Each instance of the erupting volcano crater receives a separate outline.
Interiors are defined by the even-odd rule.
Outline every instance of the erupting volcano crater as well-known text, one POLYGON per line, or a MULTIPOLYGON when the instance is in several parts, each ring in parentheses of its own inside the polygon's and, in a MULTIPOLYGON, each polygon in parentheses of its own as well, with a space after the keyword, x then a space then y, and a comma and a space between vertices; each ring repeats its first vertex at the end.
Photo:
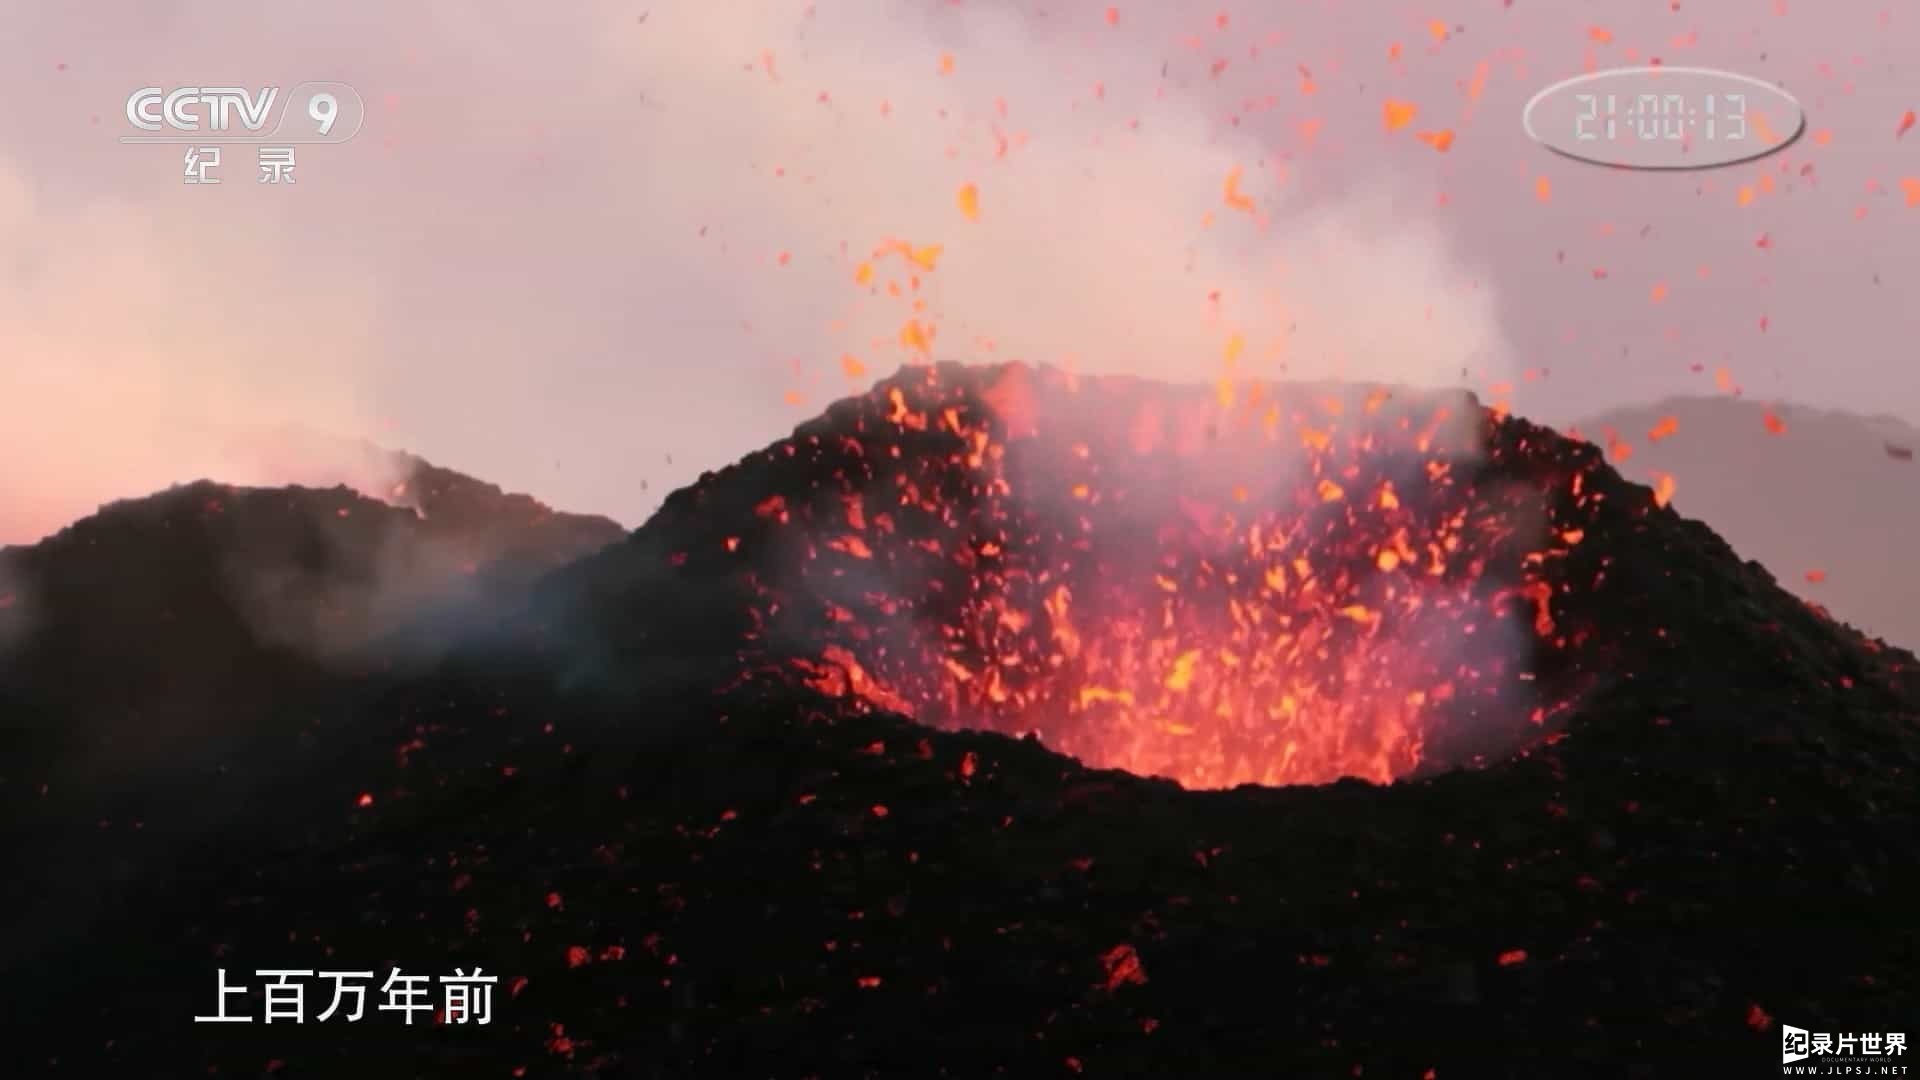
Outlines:
POLYGON ((1170 778, 1192 787, 1318 783, 1352 776, 1376 782, 1508 756, 1543 736, 1585 683, 1579 658, 1587 641, 1556 612, 1559 595, 1605 574, 1572 558, 1605 498, 1582 487, 1587 470, 1605 467, 1591 448, 1486 410, 1467 394, 1356 385, 1258 384, 1183 387, 1014 365, 910 367, 669 503, 654 524, 676 537, 675 566, 733 577, 753 617, 743 660, 857 704, 898 712, 931 726, 1027 734, 1090 765, 1170 778))
MULTIPOLYGON (((226 775, 174 767, 146 788, 76 790, 69 810, 24 784, 9 786, 37 839, 19 865, 104 868, 14 889, 48 916, 15 943, 15 966, 50 972, 2 1007, 48 1033, 85 1021, 112 1038, 12 1042, 19 1075, 149 1072, 258 1072, 280 1035, 210 1043, 183 1028, 192 990, 157 987, 147 973, 288 962, 288 926, 343 956, 407 956, 418 970, 498 969, 506 1018, 453 1043, 394 1022, 299 1050, 322 1076, 390 1051, 437 1075, 470 1075, 476 1054, 569 1075, 1353 1075, 1526 1076, 1620 1072, 1621 1051, 1699 1072, 1701 1047, 1767 1051, 1780 1015, 1822 1030, 1892 1030, 1913 1011, 1916 659, 1832 622, 1650 489, 1624 481, 1593 447, 1454 395, 1359 386, 1175 387, 1022 368, 911 367, 670 498, 642 528, 515 591, 431 665, 396 677, 270 678, 250 717, 285 738, 245 740, 226 775), (1190 793, 1055 751, 1200 788, 1254 781, 1295 786, 1190 793), (120 807, 151 808, 156 827, 122 829, 120 807), (1787 966, 1755 938, 1806 945, 1787 966), (178 805, 231 816, 206 833, 178 805)), ((330 527, 376 516, 345 491, 232 496, 210 522, 199 489, 165 498, 168 516, 113 513, 20 561, 31 596, 63 604, 33 671, 139 674, 92 640, 136 614, 115 640, 181 640, 164 674, 232 703, 232 634, 206 633, 227 595, 192 568, 284 551, 283 532, 227 529, 241 509, 313 504, 330 527), (118 564, 169 568, 102 591, 118 564)), ((52 734, 127 723, 122 703, 68 693, 73 678, 0 687, 52 734)))

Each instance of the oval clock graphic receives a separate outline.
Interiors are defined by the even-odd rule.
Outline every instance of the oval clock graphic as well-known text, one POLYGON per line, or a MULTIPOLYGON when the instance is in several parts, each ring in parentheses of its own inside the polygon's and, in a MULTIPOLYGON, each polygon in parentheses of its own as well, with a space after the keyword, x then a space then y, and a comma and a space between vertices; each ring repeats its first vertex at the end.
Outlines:
POLYGON ((1755 78, 1717 69, 1651 66, 1615 69, 1585 74, 1547 86, 1526 103, 1522 119, 1528 136, 1562 156, 1599 165, 1638 170, 1680 170, 1713 168, 1751 161, 1786 148, 1803 134, 1807 121, 1800 103, 1784 90, 1755 78))

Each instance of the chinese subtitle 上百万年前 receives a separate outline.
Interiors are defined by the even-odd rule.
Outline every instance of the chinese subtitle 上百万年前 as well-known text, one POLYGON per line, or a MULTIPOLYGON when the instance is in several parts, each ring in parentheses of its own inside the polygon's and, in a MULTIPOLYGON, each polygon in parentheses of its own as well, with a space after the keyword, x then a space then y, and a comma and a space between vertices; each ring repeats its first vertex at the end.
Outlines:
MULTIPOLYGON (((376 1011, 400 1013, 410 1026, 419 1014, 430 1014, 441 1023, 484 1025, 491 1023, 492 992, 499 976, 483 974, 477 966, 469 973, 456 968, 451 976, 408 975, 393 967, 379 989, 384 998, 376 1007, 376 1011), (443 992, 437 1003, 429 987, 437 980, 443 992)), ((365 1015, 367 984, 377 974, 372 971, 328 971, 309 969, 260 969, 253 972, 257 978, 273 980, 262 985, 264 1012, 259 1022, 307 1023, 305 982, 293 980, 331 980, 332 990, 329 1006, 312 1019, 325 1023, 342 1014, 343 1003, 351 998, 351 1008, 343 1017, 346 1023, 357 1022, 365 1015)), ((194 1015, 194 1023, 256 1023, 256 1016, 232 1014, 229 998, 249 995, 249 987, 229 985, 226 968, 216 969, 218 1007, 214 1015, 194 1015)))

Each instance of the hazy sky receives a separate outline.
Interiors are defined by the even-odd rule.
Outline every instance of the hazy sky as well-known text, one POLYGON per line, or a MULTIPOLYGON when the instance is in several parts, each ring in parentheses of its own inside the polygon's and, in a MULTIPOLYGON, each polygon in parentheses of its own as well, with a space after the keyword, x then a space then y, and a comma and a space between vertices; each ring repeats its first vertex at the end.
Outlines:
POLYGON ((1920 107, 1920 14, 1885 0, 1447 0, 1431 3, 1100 3, 949 0, 329 3, 14 0, 0 45, 0 513, 0 542, 32 540, 110 500, 209 474, 240 483, 311 479, 329 469, 261 435, 287 424, 377 440, 571 508, 639 522, 662 494, 777 437, 823 404, 914 357, 901 328, 917 319, 939 359, 1019 358, 1210 381, 1238 333, 1241 371, 1448 381, 1516 382, 1515 409, 1551 421, 1675 392, 1710 392, 1723 364, 1748 394, 1920 418, 1920 205, 1918 130, 1896 137, 1903 112, 1920 107), (1781 80, 1824 134, 1757 164, 1698 174, 1626 174, 1560 160, 1525 139, 1518 114, 1537 88, 1587 68, 1639 64, 1651 57, 1781 80), (368 123, 351 144, 300 148, 293 187, 258 185, 249 148, 229 148, 219 187, 183 185, 179 147, 122 145, 127 95, 143 85, 279 85, 344 79, 368 102, 368 123), (1419 107, 1402 131, 1382 122, 1387 97, 1419 107), (1255 214, 1226 205, 1227 178, 1236 168, 1255 214), (931 271, 877 250, 895 240, 920 250, 931 271), (977 221, 959 207, 965 184, 978 191, 977 221), (1416 136, 1453 131, 1444 154, 1416 136))

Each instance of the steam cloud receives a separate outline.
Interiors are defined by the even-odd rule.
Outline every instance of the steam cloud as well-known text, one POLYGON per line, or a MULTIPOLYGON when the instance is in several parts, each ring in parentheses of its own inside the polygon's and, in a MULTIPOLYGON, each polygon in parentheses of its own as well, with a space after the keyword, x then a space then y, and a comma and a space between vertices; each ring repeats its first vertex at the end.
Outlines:
MULTIPOLYGON (((381 8, 382 37, 408 44, 326 73, 361 85, 373 115, 358 143, 303 158, 300 188, 254 186, 242 153, 219 190, 181 186, 170 155, 111 145, 69 183, 35 159, 0 160, 0 236, 15 256, 0 278, 0 397, 15 404, 0 432, 0 455, 33 464, 0 478, 0 540, 32 540, 107 501, 205 475, 237 483, 340 480, 382 495, 386 478, 352 476, 352 462, 233 450, 287 424, 406 447, 562 506, 639 521, 665 490, 769 440, 829 400, 864 385, 841 374, 839 357, 852 353, 876 376, 913 355, 897 341, 907 306, 851 283, 852 268, 889 237, 945 246, 941 264, 921 282, 938 359, 1022 359, 1191 381, 1215 379, 1229 337, 1244 337, 1243 373, 1435 383, 1504 369, 1509 355, 1494 297, 1429 210, 1384 174, 1329 194, 1308 165, 1284 162, 1275 135, 1222 123, 1237 90, 1208 77, 1208 53, 1172 47, 1194 14, 1139 6, 1108 27, 1099 4, 835 5, 659 5, 644 14, 606 1, 561 23, 509 4, 381 8), (1259 216, 1225 206, 1225 178, 1237 168, 1259 216), (954 193, 969 181, 980 190, 981 220, 963 220, 954 193)), ((313 68, 312 54, 290 43, 365 34, 365 17, 350 11, 280 12, 254 30, 242 71, 211 13, 181 10, 70 72, 107 145, 126 92, 159 76, 145 58, 164 54, 180 79, 217 69, 264 85, 313 68)), ((65 127, 41 141, 77 142, 65 127)))
POLYGON ((76 207, 49 200, 26 176, 0 159, 0 247, 15 256, 10 273, 0 278, 0 399, 7 403, 7 420, 0 427, 0 457, 14 464, 0 481, 0 542, 34 540, 109 502, 203 477, 245 485, 352 482, 379 493, 389 478, 363 472, 364 457, 335 442, 265 429, 261 421, 295 421, 344 430, 368 427, 365 389, 351 363, 368 354, 371 302, 351 281, 316 280, 309 266, 285 256, 295 241, 262 219, 211 235, 198 232, 190 220, 157 215, 124 201, 104 200, 76 207))
MULTIPOLYGON (((792 251, 801 271, 767 286, 785 295, 794 277, 821 291, 814 317, 846 320, 845 348, 881 371, 912 355, 896 341, 906 307, 862 296, 849 279, 856 264, 889 237, 944 245, 937 271, 922 275, 939 359, 1019 358, 1191 382, 1215 379, 1229 337, 1243 336, 1247 372, 1432 384, 1458 381, 1459 368, 1504 371, 1510 360, 1491 291, 1477 286, 1437 219, 1384 174, 1334 200, 1313 199, 1258 138, 1218 123, 1201 56, 1178 57, 1166 79, 1153 79, 1172 20, 1089 41, 1067 28, 1100 25, 1095 7, 1072 4, 1050 20, 1001 4, 972 4, 928 13, 897 5, 811 14, 789 29, 764 13, 681 13, 634 62, 673 74, 660 82, 681 102, 748 99, 750 112, 663 110, 648 127, 665 146, 753 164, 716 191, 712 174, 659 168, 647 174, 645 200, 691 213, 722 203, 728 232, 792 251), (743 42, 801 40, 798 55, 769 50, 752 74, 687 58, 742 53, 743 42), (1265 221, 1226 207, 1225 180, 1236 169, 1265 221), (978 223, 965 222, 955 203, 960 184, 976 184, 982 210, 978 223), (941 56, 967 57, 939 76, 941 56), (785 183, 767 184, 772 169, 785 169, 785 183), (1117 74, 1094 92, 1100 71, 1117 74)), ((824 377, 828 396, 848 389, 835 372, 824 377)), ((832 361, 833 344, 806 361, 832 361)))

